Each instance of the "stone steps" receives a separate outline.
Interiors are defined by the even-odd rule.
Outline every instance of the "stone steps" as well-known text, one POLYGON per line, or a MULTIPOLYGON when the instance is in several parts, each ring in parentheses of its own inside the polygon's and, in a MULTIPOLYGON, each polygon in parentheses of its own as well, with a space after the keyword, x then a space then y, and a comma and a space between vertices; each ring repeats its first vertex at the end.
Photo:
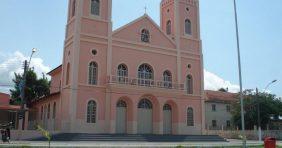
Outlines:
MULTIPOLYGON (((90 134, 84 133, 86 134, 80 133, 61 133, 63 134, 58 134, 53 136, 51 141, 104 141, 102 142, 109 141, 114 141, 119 142, 117 141, 125 142, 123 141, 134 142, 197 142, 201 141, 206 142, 222 142, 226 141, 225 139, 219 136, 215 135, 137 135, 117 134, 90 134)), ((46 141, 46 139, 42 137, 38 137, 40 138, 33 139, 29 139, 27 140, 36 141, 46 141)))

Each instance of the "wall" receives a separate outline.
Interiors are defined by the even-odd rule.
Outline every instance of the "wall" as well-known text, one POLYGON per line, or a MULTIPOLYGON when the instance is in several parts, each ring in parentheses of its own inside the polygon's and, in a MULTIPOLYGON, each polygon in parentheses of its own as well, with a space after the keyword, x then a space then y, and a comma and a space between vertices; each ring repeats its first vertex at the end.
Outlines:
POLYGON ((10 97, 8 94, 0 93, 0 105, 9 105, 10 97))

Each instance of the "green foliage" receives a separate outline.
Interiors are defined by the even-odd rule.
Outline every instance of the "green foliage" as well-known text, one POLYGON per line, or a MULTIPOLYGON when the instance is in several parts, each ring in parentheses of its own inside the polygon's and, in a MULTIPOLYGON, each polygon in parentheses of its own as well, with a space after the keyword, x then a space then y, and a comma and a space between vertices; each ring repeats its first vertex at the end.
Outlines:
MULTIPOLYGON (((245 126, 248 131, 249 128, 249 130, 253 129, 254 125, 258 125, 258 105, 260 105, 260 109, 261 125, 262 129, 266 129, 267 123, 268 125, 270 121, 270 117, 274 116, 274 117, 278 118, 279 115, 282 115, 282 105, 281 98, 277 98, 275 95, 266 93, 258 93, 258 95, 257 95, 251 90, 245 90, 243 93, 244 97, 244 101, 245 119, 245 126)), ((241 114, 240 101, 238 101, 233 104, 233 107, 232 112, 234 125, 239 127, 240 129, 241 127, 241 114)))
MULTIPOLYGON (((26 103, 29 108, 30 106, 32 101, 33 101, 39 98, 46 96, 50 94, 49 85, 50 87, 50 82, 43 73, 43 77, 38 79, 36 73, 31 69, 27 71, 26 76, 26 86, 24 90, 25 92, 26 103)), ((20 89, 20 83, 23 79, 23 74, 16 74, 15 72, 15 76, 13 80, 14 84, 14 87, 11 91, 10 89, 12 101, 11 102, 12 104, 17 105, 21 104, 20 89)))
POLYGON ((49 131, 48 131, 44 129, 39 125, 37 125, 37 129, 40 133, 41 132, 42 135, 48 140, 49 146, 50 148, 50 144, 52 137, 49 131))

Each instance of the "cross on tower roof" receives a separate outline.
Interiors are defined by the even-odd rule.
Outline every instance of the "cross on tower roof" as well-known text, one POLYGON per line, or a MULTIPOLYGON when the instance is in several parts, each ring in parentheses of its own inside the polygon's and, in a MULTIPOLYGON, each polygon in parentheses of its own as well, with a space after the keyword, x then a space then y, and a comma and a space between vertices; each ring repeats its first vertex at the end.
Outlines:
POLYGON ((145 4, 144 11, 145 9, 145 14, 147 14, 147 6, 145 4))

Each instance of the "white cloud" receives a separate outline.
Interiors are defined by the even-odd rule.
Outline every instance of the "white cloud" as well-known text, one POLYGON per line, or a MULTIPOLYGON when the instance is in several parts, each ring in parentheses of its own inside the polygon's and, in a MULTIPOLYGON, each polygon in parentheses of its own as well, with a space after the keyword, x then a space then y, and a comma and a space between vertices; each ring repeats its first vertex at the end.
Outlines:
POLYGON ((206 70, 204 70, 204 77, 205 89, 208 90, 217 90, 221 88, 228 88, 229 92, 239 92, 239 86, 231 83, 230 81, 227 81, 217 75, 206 70))
MULTIPOLYGON (((17 51, 15 53, 9 54, 0 53, 1 57, 0 56, 2 62, 0 64, 0 92, 4 92, 8 93, 10 88, 9 87, 13 86, 13 84, 12 80, 14 77, 14 73, 22 73, 23 71, 22 67, 23 63, 24 60, 28 60, 28 57, 24 56, 21 52, 17 51)), ((43 60, 40 58, 32 58, 31 62, 30 67, 34 67, 34 70, 40 78, 42 75, 42 73, 46 73, 50 71, 50 67, 47 66, 43 64, 43 60)))

